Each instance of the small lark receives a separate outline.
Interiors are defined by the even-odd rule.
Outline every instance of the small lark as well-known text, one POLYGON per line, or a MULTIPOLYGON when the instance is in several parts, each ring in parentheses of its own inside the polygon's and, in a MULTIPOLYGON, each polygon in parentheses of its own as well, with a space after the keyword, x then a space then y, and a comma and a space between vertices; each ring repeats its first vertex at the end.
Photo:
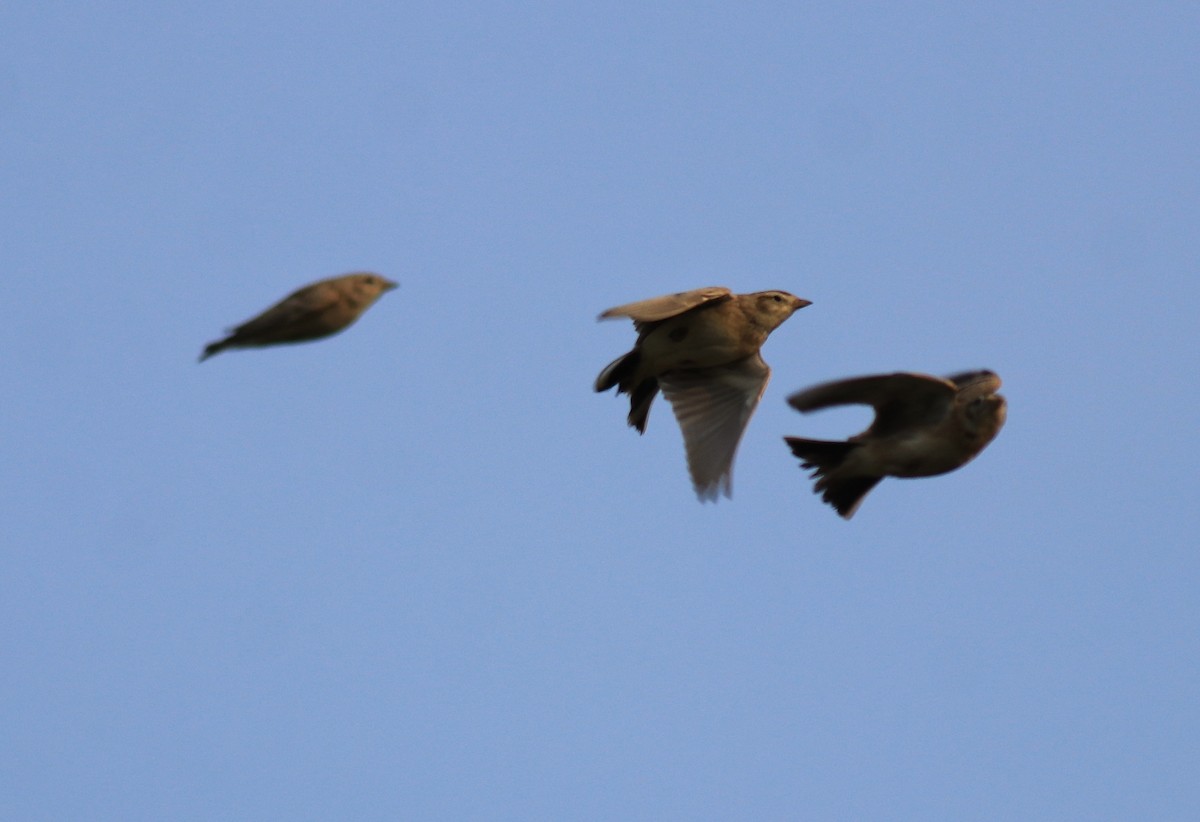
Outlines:
POLYGON ((770 371, 759 350, 772 331, 810 302, 779 290, 736 295, 724 287, 709 287, 645 300, 609 309, 599 319, 630 317, 639 336, 633 349, 606 367, 597 378, 594 389, 599 393, 614 387, 630 396, 629 425, 643 434, 652 401, 660 389, 671 404, 683 434, 692 481, 700 500, 715 500, 721 492, 730 497, 732 465, 742 434, 767 385, 770 371))
POLYGON ((886 476, 909 478, 934 476, 956 470, 978 455, 995 437, 1006 420, 1006 398, 995 393, 1001 385, 1000 378, 992 371, 982 370, 953 375, 945 379, 911 372, 869 376, 826 383, 791 395, 787 402, 802 413, 850 403, 874 406, 875 418, 870 428, 846 441, 824 441, 784 437, 794 454, 801 459, 803 468, 813 468, 816 481, 814 490, 844 518, 851 519, 868 492, 886 476))
POLYGON ((315 340, 336 334, 352 324, 385 292, 395 288, 397 284, 373 273, 362 272, 326 279, 303 287, 255 317, 229 330, 227 338, 208 344, 199 358, 201 362, 227 348, 247 348, 315 340))

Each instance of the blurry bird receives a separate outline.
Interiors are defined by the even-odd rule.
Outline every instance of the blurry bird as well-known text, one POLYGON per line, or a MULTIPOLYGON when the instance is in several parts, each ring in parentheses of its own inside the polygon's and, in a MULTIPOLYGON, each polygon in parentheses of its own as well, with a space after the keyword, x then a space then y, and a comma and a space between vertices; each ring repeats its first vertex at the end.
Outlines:
POLYGON ((796 311, 812 303, 779 290, 737 295, 723 287, 710 287, 653 298, 612 308, 601 314, 600 319, 630 317, 639 336, 633 349, 604 368, 594 384, 598 393, 614 387, 632 398, 628 424, 644 434, 650 405, 661 387, 682 429, 692 481, 700 500, 715 500, 721 492, 730 497, 732 464, 741 436, 766 387, 771 372, 759 352, 768 335, 796 311))
POLYGON ((244 348, 310 341, 336 334, 351 325, 385 292, 398 285, 375 273, 361 272, 348 274, 315 282, 300 289, 257 316, 229 330, 226 338, 208 344, 199 358, 200 362, 227 348, 244 348))
POLYGON ((1002 382, 992 371, 982 370, 953 375, 945 379, 914 373, 898 373, 833 381, 791 395, 787 402, 803 413, 837 405, 860 404, 874 406, 875 418, 868 430, 845 441, 824 441, 784 437, 794 454, 802 460, 802 468, 814 469, 815 489, 845 519, 851 518, 868 492, 885 476, 908 478, 935 476, 958 469, 979 454, 997 434, 1006 420, 1006 399, 996 393, 1002 382))

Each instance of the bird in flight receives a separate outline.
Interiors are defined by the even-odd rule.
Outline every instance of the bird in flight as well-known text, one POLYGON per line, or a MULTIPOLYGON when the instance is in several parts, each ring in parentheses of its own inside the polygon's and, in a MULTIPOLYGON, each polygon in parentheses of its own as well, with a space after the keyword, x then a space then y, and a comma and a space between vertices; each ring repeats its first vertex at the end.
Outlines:
POLYGON ((953 471, 973 459, 993 440, 1006 420, 1006 398, 996 393, 1002 382, 992 371, 980 370, 940 378, 916 373, 898 373, 854 378, 822 384, 790 395, 787 403, 804 413, 834 406, 854 404, 872 405, 876 414, 869 429, 845 441, 824 441, 790 437, 784 438, 805 469, 813 469, 814 490, 844 518, 851 519, 868 492, 886 476, 909 478, 935 476, 953 471))
POLYGON ((613 389, 630 395, 629 425, 644 433, 651 404, 660 389, 671 405, 683 434, 689 470, 697 496, 703 501, 716 500, 721 492, 730 497, 732 465, 738 444, 768 382, 770 371, 759 351, 769 335, 799 309, 812 303, 783 291, 767 291, 737 295, 723 287, 709 287, 643 300, 606 310, 599 319, 627 317, 633 320, 638 336, 634 348, 605 367, 594 382, 597 393, 613 389))
POLYGON ((322 280, 303 287, 252 319, 228 330, 228 336, 208 344, 199 358, 201 362, 227 348, 244 348, 310 341, 330 336, 343 330, 352 324, 384 293, 399 286, 380 275, 368 272, 358 272, 322 280))

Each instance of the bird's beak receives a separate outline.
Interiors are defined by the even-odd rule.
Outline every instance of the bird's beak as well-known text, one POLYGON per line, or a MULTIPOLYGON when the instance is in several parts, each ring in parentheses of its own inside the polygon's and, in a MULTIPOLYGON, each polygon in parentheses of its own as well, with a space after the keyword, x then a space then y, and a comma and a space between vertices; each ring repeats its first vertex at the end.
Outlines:
POLYGON ((398 288, 399 284, 395 282, 388 280, 384 280, 384 291, 389 291, 398 288))
POLYGON ((808 306, 813 303, 809 300, 796 297, 794 305, 794 310, 798 310, 808 306))

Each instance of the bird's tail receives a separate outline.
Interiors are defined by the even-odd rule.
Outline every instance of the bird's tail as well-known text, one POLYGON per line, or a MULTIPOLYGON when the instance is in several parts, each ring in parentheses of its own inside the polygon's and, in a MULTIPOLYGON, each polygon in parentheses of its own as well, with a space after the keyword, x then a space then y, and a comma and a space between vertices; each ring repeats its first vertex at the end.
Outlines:
POLYGON ((822 493, 822 499, 833 507, 845 519, 851 518, 866 495, 882 478, 875 476, 856 476, 832 478, 831 474, 840 467, 852 451, 859 447, 858 443, 842 441, 824 441, 790 437, 784 437, 796 457, 800 458, 802 469, 813 469, 812 477, 816 480, 814 492, 822 493))
POLYGON ((616 359, 603 369, 597 378, 594 387, 596 392, 603 392, 619 385, 619 391, 625 391, 640 363, 640 352, 635 349, 616 359))
POLYGON ((223 350, 227 347, 229 341, 226 339, 208 343, 197 361, 202 362, 223 350))
POLYGON ((631 408, 628 417, 628 424, 637 429, 640 433, 644 433, 651 404, 659 389, 658 381, 653 377, 636 382, 641 356, 640 350, 634 349, 606 366, 599 375, 595 383, 595 390, 600 393, 617 386, 618 392, 630 394, 631 408))

